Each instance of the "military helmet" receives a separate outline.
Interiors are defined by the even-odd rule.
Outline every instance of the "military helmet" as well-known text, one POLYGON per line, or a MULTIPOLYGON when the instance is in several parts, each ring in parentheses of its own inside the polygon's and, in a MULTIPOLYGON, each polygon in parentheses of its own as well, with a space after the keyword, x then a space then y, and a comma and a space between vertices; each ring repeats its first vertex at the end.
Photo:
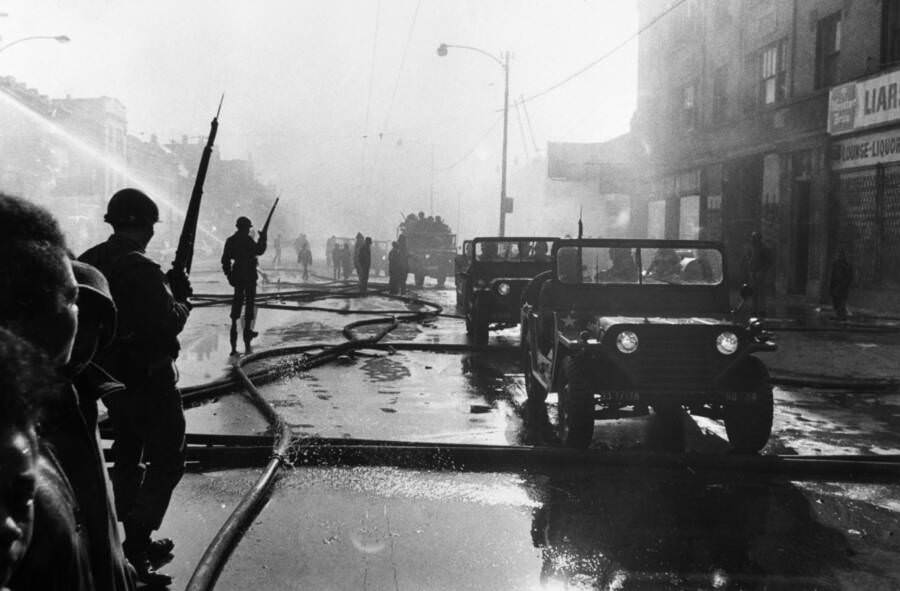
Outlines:
POLYGON ((157 205, 142 191, 132 188, 128 188, 117 191, 109 200, 104 220, 114 226, 118 225, 131 226, 151 225, 159 221, 159 211, 157 205))
POLYGON ((115 334, 117 311, 107 279, 98 269, 86 263, 74 259, 71 263, 76 281, 79 287, 78 296, 78 303, 81 308, 93 306, 96 310, 101 320, 101 330, 99 336, 99 347, 102 349, 111 343, 115 334))
POLYGON ((248 228, 252 227, 252 223, 250 219, 244 216, 239 216, 236 221, 236 228, 248 228))

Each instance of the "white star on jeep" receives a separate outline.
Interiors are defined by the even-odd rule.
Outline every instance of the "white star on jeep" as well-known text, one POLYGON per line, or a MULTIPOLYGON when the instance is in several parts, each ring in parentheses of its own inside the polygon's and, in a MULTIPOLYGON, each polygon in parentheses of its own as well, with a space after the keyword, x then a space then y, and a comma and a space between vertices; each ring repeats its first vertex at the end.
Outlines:
POLYGON ((567 315, 562 318, 562 322, 565 328, 570 328, 576 324, 576 320, 572 312, 568 312, 567 315))

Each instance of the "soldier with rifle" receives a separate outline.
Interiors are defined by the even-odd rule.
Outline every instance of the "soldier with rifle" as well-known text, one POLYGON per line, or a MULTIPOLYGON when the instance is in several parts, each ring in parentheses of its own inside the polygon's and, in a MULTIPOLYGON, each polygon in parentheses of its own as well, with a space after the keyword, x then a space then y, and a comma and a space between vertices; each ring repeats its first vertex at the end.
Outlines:
POLYGON ((172 268, 164 274, 159 265, 145 255, 145 250, 154 234, 154 224, 160 220, 157 204, 141 191, 131 188, 123 189, 114 194, 108 204, 104 220, 113 227, 113 235, 105 242, 91 248, 78 258, 100 269, 106 278, 118 313, 114 341, 94 361, 125 386, 125 390, 105 399, 114 434, 112 449, 115 461, 112 477, 116 511, 125 531, 124 554, 136 571, 138 580, 152 586, 169 585, 171 578, 155 570, 170 557, 174 544, 170 539, 151 540, 152 532, 159 529, 175 488, 184 473, 185 451, 185 420, 175 364, 180 348, 178 337, 188 318, 192 292, 189 279, 204 183, 217 131, 221 100, 202 154, 172 268))
POLYGON ((174 544, 169 540, 151 541, 151 533, 160 527, 174 489, 184 473, 185 449, 185 422, 180 394, 176 388, 177 374, 174 363, 179 351, 178 335, 185 325, 190 310, 187 300, 190 285, 184 277, 174 283, 145 252, 160 216, 156 204, 140 190, 130 188, 118 191, 109 201, 105 219, 114 229, 108 240, 86 251, 79 259, 98 268, 107 279, 119 315, 113 344, 96 359, 97 364, 126 386, 126 390, 104 399, 115 434, 112 449, 115 460, 112 478, 117 513, 124 526, 125 536, 123 547, 125 555, 135 568, 140 581, 155 584, 167 584, 165 575, 154 572, 154 557, 167 555, 174 544), (143 462, 147 459, 150 464, 145 473, 143 462))
POLYGON ((258 257, 266 252, 268 227, 278 199, 277 199, 256 241, 250 234, 252 223, 248 217, 240 216, 236 221, 236 232, 226 240, 221 260, 222 269, 234 291, 230 316, 231 320, 230 339, 232 356, 237 354, 238 321, 243 314, 243 339, 246 353, 252 352, 251 342, 258 334, 254 329, 258 257))

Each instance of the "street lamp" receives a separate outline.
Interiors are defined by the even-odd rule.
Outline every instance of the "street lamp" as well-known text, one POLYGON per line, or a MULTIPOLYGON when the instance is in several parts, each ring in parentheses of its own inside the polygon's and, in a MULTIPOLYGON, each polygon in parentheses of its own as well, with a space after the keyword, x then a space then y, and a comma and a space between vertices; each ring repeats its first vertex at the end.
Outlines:
POLYGON ((475 47, 462 45, 454 45, 443 43, 437 49, 437 55, 443 57, 447 55, 449 47, 465 49, 477 52, 490 58, 498 64, 504 71, 505 86, 504 97, 502 152, 501 177, 501 196, 499 230, 499 236, 505 236, 505 216, 507 212, 507 197, 506 193, 507 175, 507 149, 508 115, 509 73, 509 52, 505 53, 501 59, 485 51, 475 47))
POLYGON ((12 46, 26 41, 43 39, 50 40, 54 40, 60 43, 66 43, 70 41, 69 37, 65 35, 51 36, 38 35, 34 36, 29 36, 17 39, 2 46, 0 46, 0 52, 4 51, 12 46))

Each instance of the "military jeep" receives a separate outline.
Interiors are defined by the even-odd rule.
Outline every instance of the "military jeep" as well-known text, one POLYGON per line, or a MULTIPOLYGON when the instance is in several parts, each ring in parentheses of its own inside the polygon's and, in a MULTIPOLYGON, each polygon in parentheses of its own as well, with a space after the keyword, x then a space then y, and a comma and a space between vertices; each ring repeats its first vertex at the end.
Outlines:
POLYGON ((521 342, 528 400, 543 405, 549 392, 557 392, 558 435, 564 445, 583 449, 591 443, 595 420, 645 414, 650 407, 659 415, 673 417, 685 411, 723 421, 730 444, 736 452, 755 453, 765 445, 770 435, 773 415, 773 397, 767 367, 753 354, 776 349, 758 322, 739 318, 730 306, 722 244, 703 241, 580 239, 555 242, 551 271, 540 274, 526 286, 521 313, 521 342))
POLYGON ((471 335, 475 344, 487 344, 490 327, 499 328, 517 325, 520 319, 522 291, 533 277, 552 268, 551 249, 556 237, 479 237, 464 243, 463 253, 456 259, 455 278, 457 294, 457 312, 465 317, 467 333, 471 335))

